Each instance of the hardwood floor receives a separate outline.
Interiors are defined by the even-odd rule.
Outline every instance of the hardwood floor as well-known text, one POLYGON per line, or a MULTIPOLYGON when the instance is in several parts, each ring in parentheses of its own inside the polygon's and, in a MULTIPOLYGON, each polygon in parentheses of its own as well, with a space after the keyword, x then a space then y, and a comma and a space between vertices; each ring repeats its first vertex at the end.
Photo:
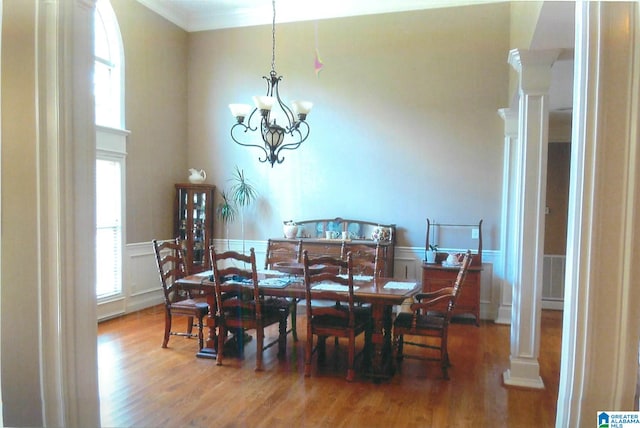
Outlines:
MULTIPOLYGON (((562 312, 543 311, 541 337, 540 370, 546 389, 540 390, 506 387, 502 383, 502 374, 509 366, 509 345, 510 327, 482 321, 479 328, 468 324, 453 324, 450 328, 449 351, 452 364, 449 381, 444 381, 438 364, 406 359, 391 380, 377 384, 359 376, 353 384, 345 381, 346 347, 343 343, 335 354, 332 340, 328 342, 326 363, 319 367, 315 359, 311 378, 304 378, 304 359, 305 315, 298 314, 299 343, 288 337, 286 358, 278 359, 276 346, 264 352, 264 372, 255 372, 255 340, 246 344, 244 361, 234 357, 225 358, 224 366, 215 366, 215 360, 196 359, 197 340, 172 336, 167 349, 161 349, 164 324, 162 307, 155 307, 143 311, 100 323, 98 329, 99 375, 102 425, 106 427, 237 427, 319 427, 469 427, 490 426, 515 428, 554 426, 559 377, 562 312)), ((276 326, 265 333, 270 339, 278 336, 276 326)), ((181 327, 185 321, 179 318, 173 321, 181 327)))

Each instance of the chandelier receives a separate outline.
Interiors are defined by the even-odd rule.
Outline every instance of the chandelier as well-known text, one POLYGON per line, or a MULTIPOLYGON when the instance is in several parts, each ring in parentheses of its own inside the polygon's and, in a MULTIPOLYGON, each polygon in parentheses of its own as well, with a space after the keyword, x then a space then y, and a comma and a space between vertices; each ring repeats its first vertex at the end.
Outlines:
POLYGON ((230 104, 229 108, 237 121, 231 128, 231 136, 234 142, 240 145, 250 147, 256 147, 263 150, 265 157, 259 157, 259 162, 269 162, 273 168, 274 163, 282 163, 285 157, 280 154, 284 150, 295 150, 308 138, 310 128, 305 120, 313 104, 308 101, 292 101, 292 109, 284 103, 279 94, 279 84, 282 78, 275 70, 275 0, 273 0, 272 43, 272 53, 271 70, 269 76, 263 76, 267 84, 266 96, 253 96, 255 107, 247 104, 230 104), (257 120, 260 120, 260 128, 263 144, 261 145, 240 141, 239 137, 250 131, 256 131, 258 127, 257 120), (291 137, 292 141, 285 143, 285 137, 291 137), (280 111, 276 113, 273 109, 277 107, 280 111), (259 119, 255 112, 259 112, 259 119), (280 119, 280 124, 275 122, 280 119))

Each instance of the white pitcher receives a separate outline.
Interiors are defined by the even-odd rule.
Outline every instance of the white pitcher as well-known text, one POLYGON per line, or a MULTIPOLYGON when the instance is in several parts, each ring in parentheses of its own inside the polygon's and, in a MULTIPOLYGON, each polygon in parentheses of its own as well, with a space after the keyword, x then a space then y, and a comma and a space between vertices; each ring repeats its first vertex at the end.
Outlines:
POLYGON ((193 169, 195 168, 190 168, 189 171, 190 175, 189 176, 189 182, 196 184, 202 183, 206 180, 206 175, 205 171, 201 169, 199 170, 193 169))

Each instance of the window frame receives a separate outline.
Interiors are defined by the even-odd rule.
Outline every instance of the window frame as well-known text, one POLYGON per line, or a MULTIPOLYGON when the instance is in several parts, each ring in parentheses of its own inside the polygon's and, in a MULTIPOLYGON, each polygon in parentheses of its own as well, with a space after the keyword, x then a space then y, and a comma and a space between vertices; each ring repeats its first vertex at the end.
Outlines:
MULTIPOLYGON (((109 0, 97 0, 94 12, 94 71, 93 82, 94 100, 96 107, 95 121, 96 125, 96 162, 101 159, 118 162, 120 166, 120 234, 120 288, 111 293, 97 297, 97 275, 94 282, 94 291, 96 295, 98 306, 98 319, 121 310, 113 306, 118 301, 124 302, 126 297, 125 270, 126 224, 126 143, 130 132, 125 129, 125 117, 124 98, 125 92, 124 81, 124 47, 122 41, 121 33, 115 13, 109 0), (97 66, 106 66, 110 68, 109 80, 104 82, 108 85, 106 101, 108 109, 98 109, 96 70, 97 66), (107 42, 104 52, 108 52, 109 57, 105 58, 97 55, 96 48, 96 40, 99 36, 107 42), (99 113, 105 112, 109 113, 101 119, 99 113)), ((96 216, 94 230, 97 239, 98 227, 96 216)), ((95 257, 97 262, 97 247, 95 257)))
MULTIPOLYGON (((99 304, 117 299, 123 298, 125 294, 124 289, 124 257, 126 229, 126 142, 129 135, 129 131, 106 127, 96 125, 96 160, 103 159, 120 163, 120 194, 121 200, 120 209, 121 249, 120 247, 121 261, 120 272, 121 276, 120 281, 121 286, 119 291, 96 298, 99 304)), ((97 286, 97 279, 94 288, 97 286)), ((96 234, 97 232, 97 223, 96 225, 96 234)))
MULTIPOLYGON (((94 62, 108 67, 112 70, 111 77, 110 87, 113 91, 112 96, 108 101, 110 114, 108 119, 103 120, 99 120, 99 110, 96 103, 96 125, 121 129, 125 129, 125 113, 124 102, 125 80, 124 69, 125 65, 124 58, 124 47, 117 18, 109 0, 97 0, 95 12, 97 16, 101 17, 100 21, 104 23, 105 36, 108 42, 110 57, 108 58, 101 57, 96 55, 94 49, 94 62)), ((94 95, 96 95, 95 84, 95 67, 94 70, 94 95)), ((99 31, 98 25, 93 31, 99 31)))
MULTIPOLYGON (((98 286, 100 270, 99 266, 103 266, 105 261, 98 260, 98 245, 100 241, 98 238, 98 229, 104 230, 106 226, 96 224, 96 297, 98 301, 108 300, 114 297, 120 297, 123 293, 123 261, 124 241, 123 226, 125 213, 122 207, 124 187, 123 188, 124 172, 124 168, 126 168, 125 156, 124 155, 103 150, 96 150, 96 163, 100 161, 104 161, 116 163, 119 169, 119 175, 118 180, 120 185, 118 190, 118 195, 120 202, 117 225, 110 226, 111 229, 117 231, 119 238, 119 242, 118 249, 114 246, 111 250, 119 255, 119 266, 114 266, 118 273, 117 283, 113 285, 109 292, 99 294, 98 286)), ((98 200, 99 193, 96 189, 96 200, 98 200)), ((99 169, 96 164, 96 171, 99 169)), ((98 217, 98 213, 96 213, 96 218, 98 217)))

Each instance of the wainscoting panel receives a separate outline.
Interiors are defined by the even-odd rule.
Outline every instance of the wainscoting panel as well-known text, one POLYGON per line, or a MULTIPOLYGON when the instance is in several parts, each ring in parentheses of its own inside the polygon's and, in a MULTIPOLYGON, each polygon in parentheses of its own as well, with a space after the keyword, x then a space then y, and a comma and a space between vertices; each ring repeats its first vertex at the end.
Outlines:
POLYGON ((123 264, 123 287, 122 294, 106 300, 98 302, 97 312, 99 321, 136 311, 162 303, 163 297, 154 254, 151 242, 143 242, 141 243, 127 244, 124 251, 123 264))

